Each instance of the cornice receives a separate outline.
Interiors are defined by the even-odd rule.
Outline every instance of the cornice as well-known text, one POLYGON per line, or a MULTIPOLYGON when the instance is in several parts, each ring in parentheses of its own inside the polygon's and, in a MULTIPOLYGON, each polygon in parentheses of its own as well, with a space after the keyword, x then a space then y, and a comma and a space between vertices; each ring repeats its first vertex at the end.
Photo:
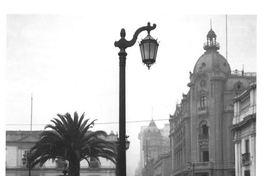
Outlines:
POLYGON ((232 131, 240 130, 242 128, 246 126, 250 123, 252 122, 256 122, 256 113, 252 114, 251 114, 247 116, 243 119, 244 120, 232 126, 234 127, 230 128, 232 129, 232 131))

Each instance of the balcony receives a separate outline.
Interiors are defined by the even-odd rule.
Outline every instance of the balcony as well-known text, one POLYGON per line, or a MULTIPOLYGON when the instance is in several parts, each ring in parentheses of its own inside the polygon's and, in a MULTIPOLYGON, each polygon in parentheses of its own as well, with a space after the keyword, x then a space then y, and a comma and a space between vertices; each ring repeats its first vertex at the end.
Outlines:
POLYGON ((198 114, 201 115, 209 113, 208 112, 208 107, 206 106, 202 107, 199 107, 198 110, 198 114))
POLYGON ((242 164, 243 166, 247 166, 251 164, 250 157, 250 153, 246 153, 242 154, 242 164))
POLYGON ((210 169, 214 168, 214 164, 212 162, 208 161, 209 162, 197 162, 193 163, 193 169, 196 170, 203 170, 210 169))
POLYGON ((251 115, 256 114, 256 105, 250 105, 252 106, 248 106, 242 109, 236 113, 233 119, 233 123, 234 125, 239 123, 241 122, 247 117, 251 115))
POLYGON ((199 134, 199 140, 208 140, 208 136, 209 138, 208 134, 199 134))
POLYGON ((209 136, 208 135, 200 134, 199 133, 198 139, 200 148, 208 148, 208 146, 209 138, 208 140, 209 136))

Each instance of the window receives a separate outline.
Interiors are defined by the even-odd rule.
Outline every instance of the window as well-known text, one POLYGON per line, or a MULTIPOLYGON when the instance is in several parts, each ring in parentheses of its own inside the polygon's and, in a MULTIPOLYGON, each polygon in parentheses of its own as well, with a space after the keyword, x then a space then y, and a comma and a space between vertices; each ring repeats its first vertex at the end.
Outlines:
POLYGON ((208 138, 209 130, 209 128, 206 121, 203 120, 200 124, 199 127, 199 138, 201 139, 208 138))
POLYGON ((250 170, 245 170, 244 172, 244 176, 250 176, 250 170))
POLYGON ((209 160, 209 151, 202 151, 202 161, 204 162, 208 162, 209 160))
POLYGON ((200 97, 200 108, 203 109, 207 106, 207 97, 203 95, 203 96, 200 97))
POLYGON ((207 136, 208 136, 208 126, 205 124, 203 124, 202 127, 202 135, 207 136))
POLYGON ((249 139, 246 139, 245 142, 245 153, 249 153, 249 139))
POLYGON ((28 161, 28 157, 27 159, 29 152, 29 151, 25 149, 22 149, 21 151, 22 155, 21 158, 22 162, 22 166, 26 166, 28 161))

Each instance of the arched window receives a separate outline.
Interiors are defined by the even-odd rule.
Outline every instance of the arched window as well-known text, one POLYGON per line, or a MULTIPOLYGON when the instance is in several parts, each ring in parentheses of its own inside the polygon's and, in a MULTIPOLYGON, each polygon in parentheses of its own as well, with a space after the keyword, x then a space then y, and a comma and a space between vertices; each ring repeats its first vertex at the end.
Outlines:
POLYGON ((209 134, 209 129, 206 121, 202 121, 199 126, 199 136, 200 140, 202 138, 208 138, 209 134))
POLYGON ((202 135, 208 136, 208 126, 205 124, 203 124, 201 128, 202 128, 202 135))
POLYGON ((199 137, 200 153, 200 161, 203 162, 208 162, 209 160, 209 148, 208 144, 209 138, 209 128, 206 120, 203 120, 199 125, 199 137))
POLYGON ((200 109, 205 109, 207 105, 207 97, 204 95, 203 94, 200 98, 200 109))

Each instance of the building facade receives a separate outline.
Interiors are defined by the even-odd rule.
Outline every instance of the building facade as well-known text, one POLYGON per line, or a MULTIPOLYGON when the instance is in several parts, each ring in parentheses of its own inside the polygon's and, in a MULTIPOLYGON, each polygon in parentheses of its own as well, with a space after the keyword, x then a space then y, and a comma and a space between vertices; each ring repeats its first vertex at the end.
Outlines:
POLYGON ((158 159, 154 164, 153 176, 170 176, 171 174, 171 157, 170 153, 164 153, 166 154, 161 154, 158 159))
POLYGON ((172 169, 172 176, 182 176, 186 175, 201 176, 235 176, 235 158, 232 132, 233 108, 233 98, 240 93, 249 87, 251 83, 256 80, 256 73, 250 73, 240 72, 236 70, 232 71, 227 61, 218 51, 220 47, 216 39, 216 34, 211 28, 206 37, 206 42, 203 47, 205 51, 196 63, 193 70, 190 74, 189 90, 187 94, 183 94, 181 103, 177 104, 174 114, 170 116, 170 137, 172 169))
MULTIPOLYGON (((28 169, 26 168, 26 164, 23 160, 25 153, 29 151, 39 139, 40 133, 43 131, 6 131, 6 176, 19 176, 28 175, 28 169)), ((80 175, 87 175, 110 176, 115 176, 115 164, 108 160, 101 158, 100 160, 101 164, 98 167, 92 168, 89 167, 87 161, 82 161, 81 166, 80 175)), ((49 160, 41 167, 37 166, 31 170, 32 175, 47 176, 63 175, 62 172, 64 168, 59 166, 60 165, 58 161, 49 160)), ((118 136, 113 133, 110 133, 107 138, 107 140, 116 141, 118 136)))
POLYGON ((235 151, 235 155, 236 167, 235 165, 236 172, 236 176, 256 176, 256 83, 252 83, 249 88, 234 98, 234 106, 233 129, 234 135, 235 151))
POLYGON ((169 140, 169 136, 168 138, 169 132, 169 125, 165 125, 163 129, 159 129, 153 119, 151 121, 147 127, 142 127, 138 137, 140 141, 140 156, 139 169, 137 170, 141 170, 141 174, 144 175, 153 175, 153 172, 154 164, 158 159, 161 154, 168 153, 170 149, 169 140))

